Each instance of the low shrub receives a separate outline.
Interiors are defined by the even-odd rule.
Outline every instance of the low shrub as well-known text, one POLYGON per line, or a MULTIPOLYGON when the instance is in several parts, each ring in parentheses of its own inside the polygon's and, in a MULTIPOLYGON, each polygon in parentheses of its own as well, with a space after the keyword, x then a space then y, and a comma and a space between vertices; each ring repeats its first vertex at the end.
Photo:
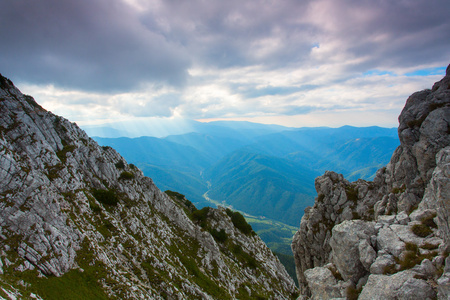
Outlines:
POLYGON ((432 233, 432 231, 429 226, 428 226, 424 224, 415 224, 411 227, 411 231, 416 235, 420 237, 426 237, 432 233))
POLYGON ((436 218, 436 214, 432 215, 431 215, 427 217, 426 217, 423 219, 421 221, 422 224, 432 228, 437 228, 437 224, 434 221, 435 216, 436 218))
POLYGON ((214 228, 210 230, 211 235, 212 235, 217 242, 224 243, 228 238, 228 236, 224 229, 222 229, 219 231, 218 231, 214 228))
POLYGON ((118 202, 118 198, 115 192, 112 190, 94 189, 92 193, 93 195, 100 203, 111 206, 116 206, 118 202))
POLYGON ((421 260, 417 253, 418 252, 410 251, 406 251, 406 252, 403 259, 400 261, 399 261, 401 268, 401 270, 405 270, 410 269, 420 262, 421 260))
POLYGON ((77 147, 74 145, 64 145, 63 149, 57 152, 56 153, 56 154, 62 163, 65 163, 67 159, 67 153, 74 151, 77 147))
POLYGON ((195 210, 192 214, 192 220, 201 226, 202 228, 206 227, 206 223, 208 212, 209 214, 210 207, 203 207, 203 208, 199 210, 195 210))
POLYGON ((132 173, 127 171, 124 171, 120 174, 119 179, 124 180, 130 180, 134 178, 136 176, 132 173))
POLYGON ((253 231, 251 225, 247 223, 247 222, 243 216, 243 215, 238 212, 234 212, 229 209, 227 209, 226 212, 231 218, 231 220, 235 227, 241 231, 243 233, 247 235, 251 234, 253 231))
POLYGON ((408 242, 406 242, 405 245, 405 249, 409 251, 417 252, 418 250, 418 246, 415 244, 408 242))
POLYGON ((165 193, 169 196, 175 198, 179 200, 181 200, 185 198, 185 195, 182 194, 174 191, 168 190, 166 190, 165 193))
POLYGON ((123 160, 121 160, 115 164, 116 168, 120 169, 124 169, 125 168, 125 164, 124 164, 123 160))
POLYGON ((347 289, 347 299, 352 300, 357 300, 362 290, 362 287, 358 289, 352 286, 349 286, 347 289))
POLYGON ((355 188, 354 186, 346 186, 345 190, 347 197, 348 200, 355 202, 357 202, 358 198, 358 192, 355 188))
POLYGON ((392 265, 386 265, 383 269, 383 273, 384 275, 388 275, 393 274, 397 272, 396 265, 394 264, 390 264, 392 265))
POLYGON ((91 209, 94 213, 97 213, 101 212, 101 208, 100 207, 97 203, 93 202, 89 202, 89 205, 91 209))

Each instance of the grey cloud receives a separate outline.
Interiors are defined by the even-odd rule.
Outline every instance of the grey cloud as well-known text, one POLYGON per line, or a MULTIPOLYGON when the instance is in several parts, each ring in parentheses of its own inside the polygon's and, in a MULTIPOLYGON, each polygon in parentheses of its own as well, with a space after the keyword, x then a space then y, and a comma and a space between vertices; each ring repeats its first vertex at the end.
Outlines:
POLYGON ((147 84, 176 86, 179 96, 168 99, 148 99, 146 106, 129 108, 125 102, 123 109, 130 114, 141 115, 151 114, 170 115, 172 109, 178 107, 192 117, 218 117, 222 114, 270 113, 271 109, 283 114, 306 113, 314 107, 290 105, 296 102, 291 97, 320 88, 318 81, 322 85, 352 85, 348 81, 369 70, 381 70, 410 69, 419 64, 426 66, 447 66, 450 55, 449 22, 450 0, 387 1, 381 0, 284 0, 277 1, 255 0, 204 1, 198 0, 184 1, 166 0, 152 6, 150 1, 142 1, 144 10, 135 9, 120 0, 15 0, 0 2, 0 71, 12 79, 41 84, 52 83, 60 87, 107 92, 136 90, 147 84), (241 107, 228 107, 224 99, 212 99, 207 103, 191 103, 184 99, 191 99, 184 94, 183 85, 224 85, 241 98, 241 107), (320 67, 324 80, 317 80, 318 73, 302 74, 300 83, 291 81, 280 87, 268 77, 266 83, 260 74, 288 74, 296 70, 313 70, 320 67), (239 76, 227 78, 226 69, 257 65, 261 72, 255 81, 248 74, 241 83, 239 76), (259 98, 267 95, 279 97, 280 104, 273 108, 263 106, 259 98), (187 70, 192 66, 214 71, 194 78, 189 77, 187 70), (312 50, 315 46, 324 54, 315 56, 312 50), (236 84, 223 83, 228 78, 236 84), (268 87, 257 89, 261 84, 268 87))
POLYGON ((0 41, 0 67, 4 73, 15 79, 36 83, 53 83, 60 86, 91 90, 125 90, 135 88, 141 84, 150 81, 163 82, 180 86, 186 79, 190 60, 183 50, 167 41, 163 35, 148 30, 139 23, 137 13, 120 1, 92 0, 63 1, 53 0, 32 1, 16 0, 14 1, 2 1, 0 5, 0 41))
MULTIPOLYGON (((420 64, 427 65, 447 65, 450 52, 450 40, 445 37, 450 30, 450 23, 448 19, 448 11, 450 11, 450 2, 444 0, 430 1, 421 0, 417 1, 355 1, 347 6, 343 6, 342 10, 351 7, 368 16, 365 20, 359 20, 357 16, 345 18, 345 13, 342 14, 344 20, 333 37, 342 41, 343 47, 354 57, 367 57, 361 63, 347 66, 349 70, 365 71, 372 68, 384 68, 388 69, 399 68, 410 68, 420 64)), ((340 10, 335 13, 340 15, 340 10)))
POLYGON ((169 25, 169 31, 156 24, 152 24, 171 39, 179 42, 188 49, 196 63, 221 68, 236 66, 263 65, 270 69, 278 69, 286 67, 297 68, 319 64, 329 63, 341 53, 346 53, 346 59, 365 57, 356 63, 352 63, 347 66, 348 72, 360 72, 379 67, 392 68, 404 68, 419 64, 447 64, 450 48, 450 40, 445 37, 450 28, 447 13, 450 9, 450 4, 447 0, 389 1, 356 0, 348 1, 327 0, 323 1, 235 1, 163 1, 157 15, 169 25), (318 62, 309 56, 314 45, 324 45, 328 43, 336 43, 334 51, 318 62), (279 44, 265 55, 258 55, 259 45, 267 41, 269 47, 272 39, 279 44))

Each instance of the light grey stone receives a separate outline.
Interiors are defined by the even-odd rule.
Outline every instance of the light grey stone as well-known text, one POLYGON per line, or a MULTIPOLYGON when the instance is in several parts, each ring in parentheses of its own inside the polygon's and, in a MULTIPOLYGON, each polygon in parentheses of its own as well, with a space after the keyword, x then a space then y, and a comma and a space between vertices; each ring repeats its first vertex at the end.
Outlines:
POLYGON ((359 258, 362 264, 367 271, 369 271, 371 266, 374 262, 377 257, 377 254, 373 248, 370 244, 366 239, 362 239, 364 240, 361 240, 358 246, 359 254, 359 258))
POLYGON ((396 221, 395 223, 402 225, 407 225, 410 220, 409 216, 407 215, 405 211, 401 211, 400 213, 396 215, 396 221))
MULTIPOLYGON (((332 231, 332 236, 330 240, 330 245, 332 249, 332 260, 345 281, 350 280, 356 283, 361 277, 365 275, 366 271, 361 261, 360 256, 359 247, 361 240, 370 240, 370 238, 375 232, 373 222, 365 222, 361 220, 354 220, 350 221, 345 221, 340 224, 335 226, 332 231)), ((366 255, 363 259, 370 259, 366 255)))
POLYGON ((320 267, 315 268, 306 270, 305 275, 307 282, 311 292, 311 299, 317 300, 324 299, 328 299, 337 297, 341 297, 340 289, 337 285, 337 281, 330 270, 328 268, 320 267))
POLYGON ((413 300, 420 299, 429 300, 436 299, 436 293, 434 290, 426 281, 414 278, 409 278, 401 287, 398 291, 396 299, 403 300, 413 300))
POLYGON ((394 225, 390 226, 381 228, 377 236, 377 245, 379 249, 384 249, 389 253, 397 257, 405 250, 405 243, 401 240, 399 238, 397 234, 392 230, 392 226, 396 226, 394 225))
POLYGON ((429 259, 424 259, 420 264, 415 266, 412 270, 421 275, 428 278, 432 278, 437 274, 437 270, 436 268, 429 259))
POLYGON ((430 209, 426 208, 428 209, 418 209, 414 211, 410 214, 410 218, 412 222, 413 221, 421 222, 423 219, 428 218, 437 214, 436 209, 430 209))
POLYGON ((432 289, 425 281, 414 278, 414 272, 408 271, 404 271, 389 276, 387 275, 381 275, 371 274, 358 299, 361 300, 407 299, 424 299, 419 296, 426 295, 427 297, 429 291, 428 287, 432 289), (420 297, 417 298, 407 298, 414 292, 420 297))
POLYGON ((396 221, 396 216, 394 215, 380 215, 382 216, 378 216, 377 223, 384 224, 386 224, 390 225, 395 223, 394 222, 396 221))
POLYGON ((374 262, 370 267, 370 269, 369 269, 371 274, 384 274, 387 267, 393 266, 395 265, 395 261, 392 255, 388 254, 378 256, 374 262))

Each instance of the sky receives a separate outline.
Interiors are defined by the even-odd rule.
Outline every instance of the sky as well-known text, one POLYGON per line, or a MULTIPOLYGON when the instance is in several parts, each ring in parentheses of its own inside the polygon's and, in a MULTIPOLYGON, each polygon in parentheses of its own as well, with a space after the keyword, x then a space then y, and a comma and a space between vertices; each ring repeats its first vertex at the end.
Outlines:
POLYGON ((336 127, 344 125, 396 127, 398 116, 408 96, 416 91, 428 88, 442 78, 450 61, 450 0, 251 0, 247 1, 177 0, 0 0, 0 74, 11 79, 22 92, 33 96, 44 108, 81 125, 96 124, 124 120, 144 120, 148 118, 184 118, 203 121, 220 120, 240 120, 297 127, 310 126, 327 126, 336 127))

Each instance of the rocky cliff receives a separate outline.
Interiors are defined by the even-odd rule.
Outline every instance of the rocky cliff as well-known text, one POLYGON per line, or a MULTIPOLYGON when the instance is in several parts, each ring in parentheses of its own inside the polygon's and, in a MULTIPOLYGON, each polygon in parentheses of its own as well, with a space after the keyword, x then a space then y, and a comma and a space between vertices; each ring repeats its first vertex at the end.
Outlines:
POLYGON ((225 209, 196 209, 180 194, 162 192, 134 166, 127 163, 116 151, 109 147, 100 147, 75 124, 44 109, 36 103, 32 97, 22 94, 9 79, 0 77, 0 298, 87 299, 229 299, 264 298, 289 299, 296 290, 294 283, 278 260, 260 239, 248 227, 241 215, 225 209))
POLYGON ((388 165, 378 171, 373 182, 362 181, 348 182, 342 175, 332 172, 327 172, 315 180, 317 195, 314 206, 306 209, 299 230, 295 235, 292 245, 295 258, 297 275, 301 286, 301 299, 329 299, 333 298, 368 299, 446 299, 450 296, 450 259, 448 255, 450 246, 450 65, 445 77, 430 89, 414 93, 408 99, 400 115, 398 132, 401 144, 395 151, 388 165))

